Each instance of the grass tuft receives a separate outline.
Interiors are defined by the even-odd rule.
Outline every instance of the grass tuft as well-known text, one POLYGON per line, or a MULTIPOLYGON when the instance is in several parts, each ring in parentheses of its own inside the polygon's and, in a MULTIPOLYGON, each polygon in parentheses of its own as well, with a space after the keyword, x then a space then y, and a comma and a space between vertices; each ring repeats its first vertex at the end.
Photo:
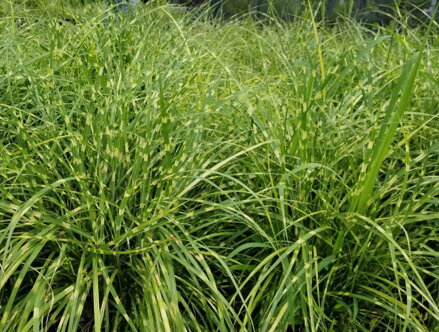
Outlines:
POLYGON ((311 331, 436 331, 439 324, 439 80, 439 43, 434 23, 428 29, 400 27, 398 32, 380 27, 373 31, 353 22, 338 22, 327 28, 310 15, 288 23, 271 18, 263 25, 246 16, 225 22, 210 21, 210 14, 173 13, 171 7, 145 4, 136 16, 105 20, 104 6, 54 2, 46 7, 39 1, 7 1, 0 5, 0 278, 0 331, 311 331), (75 23, 59 22, 60 17, 75 17, 75 23))

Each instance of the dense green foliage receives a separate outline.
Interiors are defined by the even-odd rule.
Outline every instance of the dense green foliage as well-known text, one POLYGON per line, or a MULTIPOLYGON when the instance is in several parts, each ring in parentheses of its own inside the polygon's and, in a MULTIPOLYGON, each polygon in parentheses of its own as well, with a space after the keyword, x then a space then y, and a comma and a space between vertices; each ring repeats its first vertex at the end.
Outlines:
POLYGON ((0 30, 0 331, 311 331, 439 331, 439 42, 435 23, 411 31, 401 20, 399 33, 379 27, 374 33, 354 23, 322 27, 309 14, 294 23, 267 22, 263 27, 249 16, 223 24, 188 15, 173 16, 166 7, 144 6, 135 18, 119 18, 103 24, 103 6, 32 8, 10 3, 1 7, 0 30), (68 14, 78 19, 76 25, 51 17, 48 12, 68 14))

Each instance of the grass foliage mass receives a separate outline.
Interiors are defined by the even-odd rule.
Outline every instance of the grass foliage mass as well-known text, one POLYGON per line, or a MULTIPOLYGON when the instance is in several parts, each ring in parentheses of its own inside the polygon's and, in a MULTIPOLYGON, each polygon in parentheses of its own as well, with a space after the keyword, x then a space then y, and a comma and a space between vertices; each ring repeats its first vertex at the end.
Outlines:
POLYGON ((390 27, 370 31, 353 22, 341 22, 328 28, 313 20, 312 14, 287 24, 272 18, 261 25, 248 16, 222 23, 187 14, 173 15, 167 6, 144 5, 135 17, 112 19, 105 25, 102 5, 88 5, 70 12, 78 21, 77 25, 26 7, 23 1, 3 3, 0 21, 0 331, 222 331, 418 331, 439 331, 439 42, 436 24, 408 30, 401 19, 398 33, 390 27))

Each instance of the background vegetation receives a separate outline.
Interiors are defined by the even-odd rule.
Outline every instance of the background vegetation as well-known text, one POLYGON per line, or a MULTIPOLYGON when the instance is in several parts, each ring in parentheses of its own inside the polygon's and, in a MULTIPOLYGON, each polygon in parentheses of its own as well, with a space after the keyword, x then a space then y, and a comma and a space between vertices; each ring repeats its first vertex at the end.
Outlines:
MULTIPOLYGON (((136 0, 140 3, 152 3, 155 5, 163 5, 167 3, 178 5, 185 5, 191 8, 203 7, 205 8, 210 6, 216 8, 216 11, 227 17, 244 14, 250 11, 259 12, 259 18, 261 18, 261 14, 275 15, 284 19, 292 20, 302 16, 308 9, 310 4, 318 13, 319 17, 331 20, 341 16, 351 16, 363 21, 374 23, 382 21, 390 21, 391 17, 410 14, 423 22, 427 21, 432 17, 438 18, 437 11, 438 4, 437 0, 329 0, 322 1, 320 0, 309 0, 304 1, 298 0, 136 0)), ((14 0, 14 5, 24 6, 31 8, 69 8, 81 6, 87 6, 99 4, 104 4, 108 0, 14 0)), ((2 2, 3 7, 9 6, 10 0, 2 2)))
POLYGON ((404 17, 396 18, 400 31, 378 26, 374 32, 350 20, 328 27, 316 21, 314 12, 304 12, 301 19, 287 24, 272 17, 262 25, 250 15, 225 22, 211 21, 207 15, 173 15, 168 6, 144 5, 135 17, 104 18, 104 5, 49 2, 6 1, 1 4, 0 44, 0 331, 439 331, 439 52, 438 27, 434 21, 410 30, 404 17))

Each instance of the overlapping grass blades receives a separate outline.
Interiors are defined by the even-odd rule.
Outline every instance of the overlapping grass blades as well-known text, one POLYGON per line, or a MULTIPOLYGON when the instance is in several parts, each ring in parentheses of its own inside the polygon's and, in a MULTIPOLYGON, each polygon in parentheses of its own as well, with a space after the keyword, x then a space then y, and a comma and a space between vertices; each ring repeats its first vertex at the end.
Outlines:
POLYGON ((291 25, 272 20, 266 27, 252 22, 251 17, 222 24, 191 16, 173 17, 166 7, 147 6, 136 16, 102 24, 104 16, 91 17, 91 9, 102 14, 103 7, 86 7, 78 25, 66 25, 50 19, 17 21, 15 16, 0 18, 0 331, 435 331, 439 323, 438 227, 439 217, 439 102, 438 61, 439 43, 432 25, 428 31, 403 29, 398 33, 383 28, 373 33, 357 25, 324 28, 307 16, 291 25))
POLYGON ((367 208, 367 204, 375 184, 376 178, 389 147, 393 140, 398 125, 411 100, 411 94, 419 65, 421 60, 421 54, 416 54, 409 59, 399 79, 398 83, 394 89, 379 130, 376 136, 371 139, 372 147, 369 155, 363 165, 358 184, 355 188, 352 199, 350 203, 350 211, 357 212, 363 215, 367 208))

